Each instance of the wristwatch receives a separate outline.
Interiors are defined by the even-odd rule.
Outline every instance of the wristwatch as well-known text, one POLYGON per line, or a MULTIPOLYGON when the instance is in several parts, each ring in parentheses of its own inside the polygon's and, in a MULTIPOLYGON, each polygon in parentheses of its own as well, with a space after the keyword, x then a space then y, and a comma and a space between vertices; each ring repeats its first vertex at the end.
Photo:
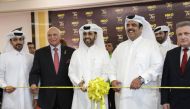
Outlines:
POLYGON ((144 77, 143 79, 140 75, 138 78, 140 80, 141 84, 144 84, 144 77))

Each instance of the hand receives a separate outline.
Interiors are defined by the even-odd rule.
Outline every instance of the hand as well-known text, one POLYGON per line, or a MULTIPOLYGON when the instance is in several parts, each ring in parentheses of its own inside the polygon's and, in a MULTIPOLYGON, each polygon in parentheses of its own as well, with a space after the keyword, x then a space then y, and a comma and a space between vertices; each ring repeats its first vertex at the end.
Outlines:
POLYGON ((139 89, 141 86, 142 85, 140 79, 138 78, 136 78, 131 82, 130 89, 139 89))
POLYGON ((33 94, 37 94, 38 93, 38 89, 36 85, 37 84, 32 84, 30 88, 32 93, 33 94))
POLYGON ((80 91, 86 92, 87 90, 85 86, 84 85, 85 82, 83 80, 77 85, 82 88, 79 88, 82 90, 80 91))
POLYGON ((166 103, 167 104, 163 104, 163 109, 170 109, 170 104, 166 103))
POLYGON ((113 80, 111 83, 112 87, 117 87, 119 88, 114 88, 112 89, 116 92, 118 92, 122 89, 118 87, 122 86, 121 85, 121 81, 120 83, 118 80, 113 80))
POLYGON ((11 86, 6 86, 4 89, 5 92, 10 93, 14 92, 16 89, 15 87, 11 86))

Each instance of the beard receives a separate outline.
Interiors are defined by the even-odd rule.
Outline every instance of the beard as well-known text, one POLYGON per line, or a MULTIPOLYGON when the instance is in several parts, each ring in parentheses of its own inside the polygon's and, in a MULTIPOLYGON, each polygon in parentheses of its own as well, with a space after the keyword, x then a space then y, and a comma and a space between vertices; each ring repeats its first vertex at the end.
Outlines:
POLYGON ((17 44, 13 47, 18 51, 21 51, 23 47, 23 44, 17 44))
POLYGON ((157 42, 161 44, 165 41, 165 39, 161 37, 156 37, 157 42))
POLYGON ((84 43, 89 47, 90 47, 94 44, 94 40, 89 38, 84 38, 84 43))

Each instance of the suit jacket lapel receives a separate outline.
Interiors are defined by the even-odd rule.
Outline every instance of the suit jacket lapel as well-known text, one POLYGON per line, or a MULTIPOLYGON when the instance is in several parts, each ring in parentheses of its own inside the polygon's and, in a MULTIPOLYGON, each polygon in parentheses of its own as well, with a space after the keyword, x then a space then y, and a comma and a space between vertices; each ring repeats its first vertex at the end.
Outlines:
POLYGON ((61 69, 61 67, 62 69, 66 61, 65 58, 66 60, 65 56, 66 58, 66 54, 67 52, 64 46, 61 45, 61 55, 60 60, 58 74, 61 69))
POLYGON ((182 76, 181 73, 182 73, 180 68, 181 64, 180 65, 181 61, 181 48, 180 46, 178 50, 177 48, 178 51, 177 52, 178 66, 178 70, 176 71, 180 72, 178 74, 183 77, 186 75, 187 75, 187 74, 190 69, 189 70, 190 66, 190 60, 189 58, 185 68, 184 74, 182 76))
POLYGON ((176 54, 176 62, 177 68, 176 66, 177 69, 176 70, 179 76, 180 75, 181 77, 181 72, 180 65, 181 67, 180 63, 180 59, 181 51, 181 47, 178 47, 176 54))
POLYGON ((189 74, 188 73, 190 69, 190 59, 188 57, 188 61, 185 68, 185 74, 189 74))
POLYGON ((51 47, 49 45, 47 48, 47 62, 51 63, 50 64, 50 66, 52 70, 54 73, 55 74, 56 74, 55 71, 53 59, 51 51, 51 47))

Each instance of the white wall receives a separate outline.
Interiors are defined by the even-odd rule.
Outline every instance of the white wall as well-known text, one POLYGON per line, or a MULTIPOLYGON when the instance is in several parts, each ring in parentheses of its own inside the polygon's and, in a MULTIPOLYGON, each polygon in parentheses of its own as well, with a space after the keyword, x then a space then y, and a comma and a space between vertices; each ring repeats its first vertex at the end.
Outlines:
POLYGON ((141 2, 156 1, 161 1, 159 0, 9 0, 9 2, 0 2, 0 12, 20 11, 32 11, 42 9, 65 9, 63 10, 70 9, 83 8, 90 7, 105 6, 109 5, 124 4, 137 3, 141 2))
POLYGON ((19 13, 0 13, 0 51, 1 53, 3 49, 5 44, 5 37, 7 33, 15 29, 15 28, 22 27, 23 27, 23 32, 25 33, 26 37, 26 42, 27 42, 32 40, 31 23, 31 16, 30 12, 21 12, 19 13))

